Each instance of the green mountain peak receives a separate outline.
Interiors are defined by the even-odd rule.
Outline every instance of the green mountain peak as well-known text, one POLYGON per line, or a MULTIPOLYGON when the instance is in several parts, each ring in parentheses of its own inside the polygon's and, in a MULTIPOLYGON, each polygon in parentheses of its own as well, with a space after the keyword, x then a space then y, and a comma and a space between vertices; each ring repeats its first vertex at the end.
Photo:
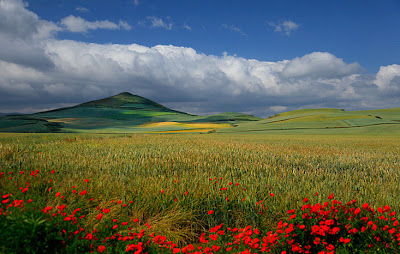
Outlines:
POLYGON ((177 112, 153 101, 137 95, 134 95, 128 92, 123 92, 116 95, 101 99, 91 101, 77 105, 78 108, 85 107, 108 108, 120 109, 141 110, 159 111, 168 112, 177 112))

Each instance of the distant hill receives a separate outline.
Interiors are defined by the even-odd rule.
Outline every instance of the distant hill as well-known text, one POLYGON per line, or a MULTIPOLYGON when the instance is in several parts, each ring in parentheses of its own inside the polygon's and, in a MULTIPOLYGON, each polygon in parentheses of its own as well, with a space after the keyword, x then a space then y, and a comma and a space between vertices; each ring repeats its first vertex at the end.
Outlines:
POLYGON ((207 116, 197 116, 171 109, 143 97, 126 92, 112 96, 97 100, 87 102, 71 107, 62 108, 38 113, 15 116, 17 115, 0 117, 0 132, 82 132, 105 133, 125 133, 190 131, 209 132, 216 129, 232 127, 234 123, 250 121, 256 121, 262 119, 253 116, 239 113, 225 113, 207 116))
POLYGON ((23 115, 20 113, 4 113, 0 112, 0 116, 13 115, 23 115))
POLYGON ((278 134, 282 133, 301 134, 316 134, 320 133, 327 134, 362 133, 377 134, 400 134, 400 108, 360 111, 346 111, 342 109, 329 108, 313 109, 302 109, 281 113, 264 119, 241 113, 230 112, 213 115, 201 116, 193 115, 168 108, 160 104, 140 96, 125 92, 109 97, 87 102, 71 107, 62 108, 33 114, 0 116, 0 132, 50 132, 87 133, 179 133, 186 132, 209 133, 261 133, 278 134))
POLYGON ((126 92, 124 92, 117 95, 109 97, 80 104, 74 107, 76 108, 83 107, 113 108, 117 109, 132 110, 142 110, 160 112, 169 112, 174 113, 187 114, 187 113, 176 111, 168 108, 162 105, 150 100, 143 97, 126 92))
POLYGON ((346 111, 342 109, 327 108, 311 109, 305 109, 297 110, 281 113, 259 121, 255 122, 240 123, 235 129, 226 129, 220 131, 226 133, 289 133, 298 134, 303 133, 307 134, 310 133, 315 134, 319 133, 330 134, 357 133, 373 133, 378 134, 391 133, 400 134, 400 108, 396 108, 361 111, 346 111))

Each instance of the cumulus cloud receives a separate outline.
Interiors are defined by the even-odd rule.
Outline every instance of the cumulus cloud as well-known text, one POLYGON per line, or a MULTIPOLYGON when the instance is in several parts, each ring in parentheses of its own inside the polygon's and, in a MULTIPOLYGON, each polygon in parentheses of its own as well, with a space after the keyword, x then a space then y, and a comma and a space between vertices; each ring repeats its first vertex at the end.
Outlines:
POLYGON ((72 32, 87 32, 88 30, 105 29, 116 30, 120 29, 129 30, 131 29, 131 26, 127 23, 123 21, 119 21, 118 25, 117 23, 111 22, 107 20, 99 21, 95 21, 91 22, 84 19, 76 16, 70 15, 70 16, 63 18, 60 23, 65 29, 66 30, 72 32))
MULTIPOLYGON (((0 0, 0 70, 0 111, 16 112, 37 111, 75 104, 116 94, 125 91, 143 96, 175 109, 197 114, 215 113, 227 111, 234 111, 254 114, 263 117, 283 111, 300 108, 321 107, 335 107, 349 109, 356 109, 398 106, 400 65, 382 66, 377 74, 364 74, 358 63, 348 63, 329 52, 315 52, 296 58, 273 62, 242 58, 226 54, 219 56, 202 54, 191 48, 161 45, 150 47, 134 44, 127 45, 86 43, 69 40, 60 40, 52 33, 43 31, 43 26, 50 31, 56 31, 58 25, 41 19, 35 14, 29 11, 22 1, 14 0, 0 0), (11 18, 17 12, 20 16, 11 18)), ((78 26, 70 25, 72 31, 87 31, 92 26, 100 28, 124 26, 116 23, 100 23, 78 20, 78 26)), ((155 19, 155 24, 163 24, 155 19)))
POLYGON ((276 23, 272 22, 267 23, 272 27, 273 27, 275 32, 279 32, 289 36, 292 32, 298 29, 300 25, 295 23, 295 22, 288 20, 285 21, 276 23))
POLYGON ((394 92, 400 93, 400 65, 394 64, 393 65, 385 66, 381 66, 374 82, 378 87, 380 90, 394 92))
POLYGON ((0 60, 1 60, 26 66, 35 66, 38 68, 51 68, 53 65, 51 61, 42 49, 42 41, 49 38, 52 38, 60 29, 57 24, 45 20, 41 20, 36 14, 26 9, 26 4, 20 0, 0 0, 0 60))
POLYGON ((50 37, 57 31, 60 29, 57 25, 52 22, 42 20, 34 13, 26 9, 25 3, 20 0, 0 0, 0 32, 2 36, 6 36, 10 39, 33 40, 42 39, 50 37))
POLYGON ((170 18, 171 17, 167 17, 167 18, 165 21, 161 18, 153 16, 148 16, 147 19, 151 24, 151 27, 158 28, 163 28, 167 30, 172 30, 173 26, 173 24, 170 18))
POLYGON ((282 71, 281 75, 286 78, 308 78, 312 79, 319 78, 338 78, 349 75, 355 73, 360 72, 362 69, 358 63, 347 64, 343 60, 338 58, 332 54, 325 52, 313 52, 302 57, 293 59, 288 63, 282 71))
POLYGON ((247 34, 245 33, 239 28, 233 25, 222 24, 222 27, 231 31, 238 33, 243 36, 247 36, 247 34))

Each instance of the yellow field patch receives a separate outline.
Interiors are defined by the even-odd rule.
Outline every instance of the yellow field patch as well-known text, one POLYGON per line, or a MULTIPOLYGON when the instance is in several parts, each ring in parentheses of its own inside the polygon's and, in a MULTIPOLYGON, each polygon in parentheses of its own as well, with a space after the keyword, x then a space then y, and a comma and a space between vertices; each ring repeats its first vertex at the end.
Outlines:
POLYGON ((226 128, 233 127, 229 124, 225 123, 212 123, 208 122, 200 123, 189 123, 171 122, 154 122, 150 123, 146 123, 139 126, 138 127, 154 128, 155 127, 175 126, 177 126, 189 128, 203 129, 207 128, 208 129, 212 128, 213 129, 222 128, 226 128))
POLYGON ((80 121, 83 119, 79 118, 59 118, 55 119, 48 119, 47 121, 51 122, 60 123, 77 123, 75 122, 80 121))

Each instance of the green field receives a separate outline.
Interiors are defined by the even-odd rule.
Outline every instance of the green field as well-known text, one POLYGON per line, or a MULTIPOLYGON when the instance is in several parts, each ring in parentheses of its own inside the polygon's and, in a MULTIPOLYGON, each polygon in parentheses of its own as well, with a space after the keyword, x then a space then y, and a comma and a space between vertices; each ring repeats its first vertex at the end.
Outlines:
POLYGON ((237 123, 261 120, 260 118, 240 113, 230 112, 213 115, 201 116, 197 116, 173 110, 148 99, 128 93, 122 93, 117 95, 102 99, 84 103, 71 107, 24 115, 13 115, 0 117, 0 132, 29 133, 140 133, 166 132, 177 131, 190 131, 205 132, 210 131, 210 128, 188 127, 188 124, 203 123, 208 123, 213 124, 215 129, 230 127, 237 123), (162 128, 156 127, 149 127, 148 123, 162 123, 165 122, 172 122, 172 125, 162 125, 162 128), (174 123, 182 123, 179 125, 174 123))
POLYGON ((282 113, 259 121, 240 123, 235 129, 226 129, 220 131, 224 133, 267 133, 272 134, 285 133, 300 134, 304 133, 313 134, 369 134, 396 135, 400 134, 400 108, 394 108, 390 109, 365 111, 346 111, 338 109, 310 109, 298 110, 282 113))
MULTIPOLYGON (((1 194, 13 193, 14 198, 33 198, 32 205, 38 209, 66 204, 69 215, 77 206, 86 214, 86 221, 80 222, 83 229, 82 236, 96 228, 106 230, 105 226, 114 219, 131 223, 135 218, 140 222, 134 223, 133 230, 145 229, 148 222, 152 232, 162 235, 179 244, 195 243, 200 234, 221 223, 227 226, 242 228, 250 225, 259 229, 263 234, 275 228, 278 221, 287 217, 286 211, 301 206, 305 197, 312 203, 324 203, 331 192, 337 200, 346 202, 355 199, 360 205, 366 202, 375 208, 390 205, 392 211, 400 212, 400 186, 398 182, 400 175, 400 135, 313 135, 217 134, 208 135, 188 134, 167 135, 163 134, 48 134, 0 134, 0 171, 8 175, 0 178, 1 194), (113 208, 104 221, 95 220, 98 213, 96 206, 113 208), (87 188, 85 197, 71 193, 71 186, 76 186, 78 193, 87 188), (23 194, 20 187, 30 181, 29 193, 23 194), (39 169, 40 175, 36 177, 29 176, 29 172, 39 169), (66 199, 56 197, 56 192, 60 192, 66 199), (13 172, 13 179, 8 180, 9 172, 13 172), (268 209, 260 208, 259 201, 268 209), (211 210, 215 211, 211 216, 207 213, 211 210), (127 203, 126 209, 120 206, 127 203), (83 179, 90 179, 86 184, 83 179)), ((117 234, 123 234, 127 230, 122 228, 112 231, 117 234)))
POLYGON ((400 227, 396 216, 400 211, 400 108, 360 111, 346 111, 339 109, 304 109, 281 113, 264 119, 245 114, 230 112, 205 116, 197 116, 173 110, 145 98, 127 93, 66 108, 26 115, 0 116, 0 253, 87 253, 94 252, 117 253, 128 251, 139 253, 259 253, 264 252, 285 253, 363 253, 400 252, 400 227))
POLYGON ((176 111, 142 97, 128 93, 122 93, 114 96, 77 105, 73 107, 65 108, 25 115, 14 115, 0 117, 0 132, 29 133, 101 133, 105 134, 128 133, 185 133, 189 132, 200 133, 249 133, 282 134, 287 133, 296 134, 381 134, 396 135, 400 134, 400 108, 360 111, 345 111, 341 109, 322 108, 318 109, 302 109, 281 113, 264 119, 241 113, 229 112, 214 115, 198 116, 176 111))

